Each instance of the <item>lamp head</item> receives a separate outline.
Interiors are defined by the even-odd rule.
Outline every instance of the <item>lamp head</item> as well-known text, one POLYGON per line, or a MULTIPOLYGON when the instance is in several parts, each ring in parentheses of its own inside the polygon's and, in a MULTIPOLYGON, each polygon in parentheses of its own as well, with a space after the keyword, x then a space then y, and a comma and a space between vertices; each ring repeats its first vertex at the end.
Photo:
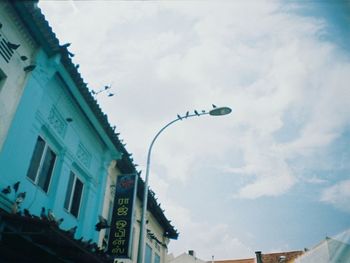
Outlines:
POLYGON ((213 108, 213 109, 209 111, 209 114, 213 116, 220 116, 230 114, 232 111, 232 109, 228 107, 216 107, 218 108, 213 108))

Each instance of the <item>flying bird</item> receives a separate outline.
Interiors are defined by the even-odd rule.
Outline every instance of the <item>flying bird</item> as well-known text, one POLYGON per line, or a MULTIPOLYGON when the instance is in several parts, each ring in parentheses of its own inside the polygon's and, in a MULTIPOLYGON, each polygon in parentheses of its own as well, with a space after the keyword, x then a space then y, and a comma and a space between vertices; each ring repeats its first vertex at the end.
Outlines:
POLYGON ((30 65, 23 68, 23 69, 25 72, 29 72, 34 70, 36 66, 37 65, 30 65))
POLYGON ((100 231, 102 229, 109 228, 110 226, 109 227, 108 223, 107 219, 106 219, 101 216, 97 217, 99 218, 99 222, 95 225, 95 229, 96 231, 100 231))
POLYGON ((60 46, 62 48, 68 48, 71 44, 72 43, 67 43, 60 46))
POLYGON ((189 111, 187 111, 185 117, 187 118, 189 115, 189 111))
POLYGON ((69 56, 72 57, 76 56, 72 53, 68 51, 67 51, 69 56))
POLYGON ((11 186, 7 186, 6 188, 2 189, 1 193, 2 191, 2 193, 7 195, 7 194, 11 193, 11 186))
POLYGON ((20 59, 23 61, 25 61, 29 58, 28 57, 23 55, 21 57, 20 55, 20 59))
POLYGON ((182 118, 178 113, 177 115, 178 119, 181 120, 182 120, 182 118))
POLYGON ((197 116, 201 116, 200 115, 197 110, 194 110, 194 112, 197 116))
POLYGON ((109 92, 108 97, 110 97, 114 96, 114 93, 110 93, 109 92))
POLYGON ((17 193, 19 188, 20 182, 21 181, 17 181, 13 186, 13 188, 15 192, 16 193, 17 193))
POLYGON ((6 43, 8 48, 12 49, 10 50, 16 50, 19 46, 20 48, 20 44, 15 44, 8 41, 6 43))

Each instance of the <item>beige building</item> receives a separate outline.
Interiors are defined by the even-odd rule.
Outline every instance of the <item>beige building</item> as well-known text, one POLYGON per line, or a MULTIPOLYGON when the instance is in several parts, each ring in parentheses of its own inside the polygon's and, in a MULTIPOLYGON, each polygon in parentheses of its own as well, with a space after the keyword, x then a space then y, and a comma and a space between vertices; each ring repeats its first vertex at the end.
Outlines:
MULTIPOLYGON (((171 224, 164 214, 164 211, 157 202, 153 191, 149 191, 148 204, 148 209, 146 219, 146 224, 147 234, 145 250, 145 263, 165 263, 168 252, 168 245, 171 239, 177 239, 178 235, 177 231, 171 224)), ((136 173, 135 167, 127 154, 124 154, 122 159, 112 163, 109 169, 109 175, 107 181, 107 188, 105 192, 105 195, 103 211, 103 217, 107 219, 111 223, 114 204, 115 186, 117 185, 118 179, 121 175, 125 174, 136 173)), ((132 221, 131 241, 131 249, 130 258, 121 258, 116 261, 119 262, 137 262, 137 255, 139 243, 140 228, 144 183, 140 176, 138 179, 136 195, 136 199, 132 221)), ((99 242, 101 246, 108 243, 109 235, 109 229, 105 229, 100 232, 99 242)))

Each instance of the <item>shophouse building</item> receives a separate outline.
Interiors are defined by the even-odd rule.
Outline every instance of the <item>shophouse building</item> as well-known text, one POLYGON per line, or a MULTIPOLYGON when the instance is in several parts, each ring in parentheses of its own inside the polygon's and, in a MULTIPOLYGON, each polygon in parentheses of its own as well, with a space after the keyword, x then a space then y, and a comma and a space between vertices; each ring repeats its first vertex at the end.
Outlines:
MULTIPOLYGON (((113 262, 117 255, 119 260, 135 262, 138 241, 140 210, 144 185, 127 150, 121 143, 115 130, 110 124, 71 59, 72 55, 69 51, 69 46, 59 42, 38 6, 36 1, 0 1, 0 179, 0 262, 113 262), (120 177, 132 174, 136 180, 135 200, 129 224, 131 230, 125 238, 130 241, 129 254, 125 257, 111 253, 110 239, 117 234, 111 225, 116 207, 117 186, 120 177), (97 231, 96 224, 100 222, 103 216, 108 224, 97 231)), ((148 245, 146 249, 146 263, 155 262, 164 262, 169 239, 176 238, 178 234, 165 216, 153 194, 150 194, 149 204, 148 245)))

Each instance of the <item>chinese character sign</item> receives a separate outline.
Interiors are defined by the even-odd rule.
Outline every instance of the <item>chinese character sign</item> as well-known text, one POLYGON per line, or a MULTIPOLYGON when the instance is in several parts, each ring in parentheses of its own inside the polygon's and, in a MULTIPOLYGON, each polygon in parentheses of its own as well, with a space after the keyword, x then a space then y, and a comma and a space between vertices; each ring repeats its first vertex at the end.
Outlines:
POLYGON ((131 242, 132 221, 134 209, 133 207, 134 205, 137 187, 137 178, 136 174, 131 174, 127 175, 122 175, 118 176, 116 188, 110 233, 108 248, 108 252, 113 255, 117 258, 130 258, 131 242))

